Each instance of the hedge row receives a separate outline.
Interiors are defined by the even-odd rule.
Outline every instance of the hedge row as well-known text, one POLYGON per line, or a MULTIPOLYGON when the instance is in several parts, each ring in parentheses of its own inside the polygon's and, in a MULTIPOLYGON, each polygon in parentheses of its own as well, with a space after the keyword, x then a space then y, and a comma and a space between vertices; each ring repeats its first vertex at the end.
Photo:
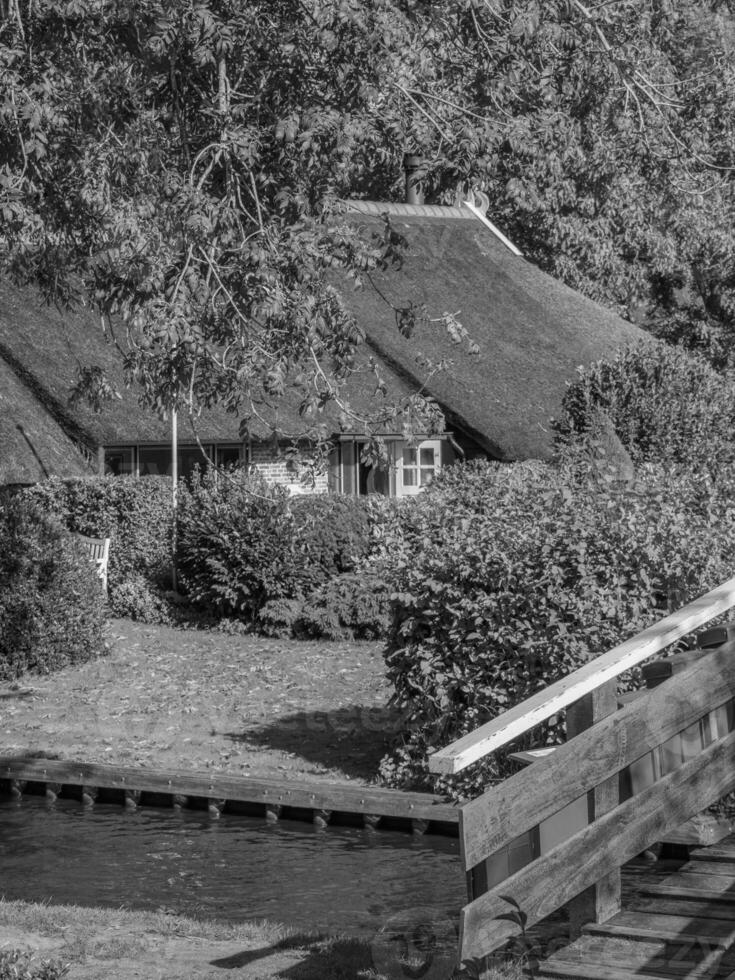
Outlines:
POLYGON ((100 654, 104 647, 104 607, 102 590, 94 568, 86 554, 66 531, 58 519, 46 513, 30 501, 15 497, 0 501, 0 681, 12 680, 26 672, 45 673, 88 660, 100 654))
POLYGON ((72 481, 51 479, 24 492, 25 497, 72 531, 95 536, 110 537, 109 590, 111 613, 153 623, 235 621, 274 635, 327 636, 372 636, 384 629, 386 595, 354 572, 371 550, 383 510, 377 502, 325 495, 290 498, 283 488, 271 486, 257 477, 231 472, 195 476, 191 483, 179 487, 176 538, 177 591, 173 587, 173 513, 171 480, 164 478, 121 479, 112 477, 72 481))
MULTIPOLYGON (((389 784, 402 786, 428 784, 427 756, 433 749, 463 735, 665 615, 669 600, 678 606, 731 577, 735 539, 734 479, 713 484, 705 475, 682 474, 661 480, 655 472, 643 473, 632 486, 596 481, 574 466, 477 464, 449 469, 385 530, 381 573, 392 592, 392 616, 385 653, 387 672, 409 724, 398 747, 382 762, 381 773, 389 784)), ((465 777, 439 781, 438 788, 473 796, 503 771, 502 757, 472 767, 465 777)), ((562 736, 561 722, 533 735, 552 742, 562 736)))

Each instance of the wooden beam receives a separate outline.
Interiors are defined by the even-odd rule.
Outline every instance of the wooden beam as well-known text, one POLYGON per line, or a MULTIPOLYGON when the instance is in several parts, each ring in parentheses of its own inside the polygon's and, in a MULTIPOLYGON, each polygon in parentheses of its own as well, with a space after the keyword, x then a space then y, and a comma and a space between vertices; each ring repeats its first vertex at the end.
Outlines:
MULTIPOLYGON (((570 938, 575 939, 579 936, 583 925, 589 922, 600 923, 608 920, 621 910, 621 867, 615 867, 606 875, 575 897, 568 905, 570 938)), ((569 706, 567 713, 567 735, 570 739, 592 728, 596 723, 617 712, 616 683, 611 681, 569 706)), ((619 803, 619 778, 617 772, 588 791, 588 806, 589 820, 593 821, 616 808, 619 803)))
POLYGON ((670 830, 735 787, 735 732, 725 738, 714 742, 698 756, 602 817, 464 908, 461 919, 461 959, 481 957, 490 953, 518 930, 515 925, 495 917, 510 910, 499 893, 513 897, 527 915, 527 926, 533 925, 567 903, 584 889, 628 861, 670 830))
POLYGON ((735 605, 735 577, 595 659, 469 734, 434 753, 429 759, 429 771, 440 774, 454 774, 512 741, 585 695, 664 649, 674 642, 735 605))
POLYGON ((272 778, 252 778, 174 770, 150 770, 101 764, 11 756, 0 758, 0 779, 28 780, 42 783, 55 782, 65 785, 90 786, 208 799, 219 798, 233 801, 263 803, 312 810, 317 809, 454 823, 458 822, 458 808, 429 793, 418 793, 322 781, 302 781, 272 778))
POLYGON ((731 641, 695 661, 687 668, 571 740, 460 808, 460 835, 466 871, 472 868, 503 846, 507 841, 532 828, 671 737, 735 695, 735 642, 731 641))

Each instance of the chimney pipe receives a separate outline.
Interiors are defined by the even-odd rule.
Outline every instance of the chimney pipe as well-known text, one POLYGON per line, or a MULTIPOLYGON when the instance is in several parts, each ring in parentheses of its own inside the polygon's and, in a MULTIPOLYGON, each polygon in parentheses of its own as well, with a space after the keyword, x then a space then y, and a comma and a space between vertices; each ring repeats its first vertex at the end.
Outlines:
POLYGON ((409 204, 418 204, 420 205, 424 203, 424 195, 422 182, 422 178, 426 170, 426 166, 421 155, 415 154, 405 154, 403 160, 403 166, 405 173, 406 180, 405 201, 409 204))

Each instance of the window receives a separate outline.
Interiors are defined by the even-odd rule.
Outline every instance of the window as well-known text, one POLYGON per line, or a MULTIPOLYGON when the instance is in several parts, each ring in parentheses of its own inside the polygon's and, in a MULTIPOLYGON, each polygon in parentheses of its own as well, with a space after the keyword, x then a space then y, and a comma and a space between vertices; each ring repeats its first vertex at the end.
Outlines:
POLYGON ((365 440, 345 439, 330 459, 330 489, 347 494, 362 496, 375 493, 390 497, 416 494, 429 484, 441 468, 443 440, 426 440, 414 446, 407 446, 405 441, 397 439, 387 440, 389 463, 386 467, 378 467, 364 462, 361 457, 365 444, 365 440))
POLYGON ((104 453, 104 468, 105 474, 119 476, 130 476, 135 475, 135 446, 127 446, 123 447, 105 448, 104 453))
POLYGON ((416 446, 404 446, 399 463, 399 478, 397 482, 397 489, 398 495, 410 495, 415 494, 430 483, 441 467, 441 444, 440 440, 423 441, 416 446))
MULTIPOLYGON (((144 446, 138 445, 105 447, 104 452, 105 472, 110 475, 123 476, 172 475, 172 451, 170 443, 144 446)), ((189 478, 197 465, 203 471, 207 463, 198 444, 179 445, 177 456, 178 477, 189 478)), ((204 443, 204 449, 208 457, 216 460, 217 465, 239 465, 242 461, 242 452, 239 444, 208 444, 204 443)))

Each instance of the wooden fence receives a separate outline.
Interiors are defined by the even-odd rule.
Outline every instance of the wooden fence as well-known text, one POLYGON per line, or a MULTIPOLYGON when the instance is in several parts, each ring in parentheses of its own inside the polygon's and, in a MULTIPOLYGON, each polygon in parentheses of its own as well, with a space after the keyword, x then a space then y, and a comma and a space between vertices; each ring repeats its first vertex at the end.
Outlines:
POLYGON ((463 738, 432 755, 429 767, 436 773, 455 773, 512 741, 566 707, 569 741, 460 809, 460 837, 464 867, 468 877, 469 902, 461 913, 460 958, 483 958, 518 930, 513 923, 495 917, 511 910, 503 895, 515 899, 532 925, 570 902, 573 923, 607 920, 620 909, 620 866, 665 836, 670 831, 735 787, 735 640, 714 648, 680 673, 618 710, 614 679, 735 605, 734 578, 463 738), (570 822, 569 835, 491 888, 486 885, 487 862, 521 836, 586 796, 589 821, 579 828, 570 822), (619 797, 619 773, 667 744, 681 746, 681 756, 657 779, 623 802, 619 797), (694 750, 692 733, 699 733, 694 750))

